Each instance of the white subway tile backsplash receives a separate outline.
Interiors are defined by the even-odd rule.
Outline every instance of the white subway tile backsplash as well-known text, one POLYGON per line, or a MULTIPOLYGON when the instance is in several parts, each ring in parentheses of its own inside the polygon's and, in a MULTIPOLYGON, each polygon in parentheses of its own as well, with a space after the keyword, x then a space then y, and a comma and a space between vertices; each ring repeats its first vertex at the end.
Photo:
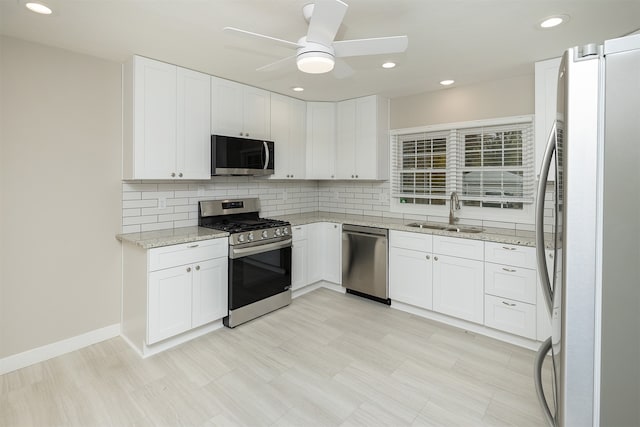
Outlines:
MULTIPOLYGON (((266 217, 290 214, 322 211, 345 214, 367 215, 401 220, 405 222, 422 221, 447 222, 449 217, 405 214, 390 211, 391 188, 388 182, 340 181, 272 181, 260 178, 248 177, 213 177, 209 182, 165 182, 147 183, 132 181, 122 183, 122 233, 175 228, 197 225, 198 211, 198 201, 203 200, 245 197, 258 197, 260 201, 260 215, 266 217), (166 198, 166 209, 158 209, 159 198, 166 198)), ((507 231, 530 232, 534 227, 529 224, 522 224, 476 220, 461 220, 462 224, 482 226, 490 228, 499 227, 507 231)), ((555 197, 553 184, 549 184, 545 197, 546 202, 545 217, 552 218, 554 213, 551 204, 555 197)))

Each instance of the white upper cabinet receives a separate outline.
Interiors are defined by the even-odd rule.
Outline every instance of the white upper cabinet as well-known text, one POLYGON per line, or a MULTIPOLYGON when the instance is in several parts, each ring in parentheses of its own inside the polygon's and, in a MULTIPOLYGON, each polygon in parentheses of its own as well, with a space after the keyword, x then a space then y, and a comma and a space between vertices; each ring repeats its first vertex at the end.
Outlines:
POLYGON ((211 134, 257 139, 271 139, 270 120, 270 93, 264 90, 212 76, 211 81, 211 134))
MULTIPOLYGON (((536 161, 535 166, 535 171, 537 178, 539 176, 541 165, 550 131, 556 118, 556 112, 558 71, 560 66, 561 58, 556 58, 535 63, 535 157, 536 161)), ((555 167, 552 166, 549 176, 549 180, 554 180, 555 172, 555 167)))
POLYGON ((209 76, 204 74, 146 58, 135 56, 125 63, 123 80, 124 120, 123 151, 123 179, 210 179, 210 127, 209 76))
POLYGON ((339 102, 337 106, 337 135, 336 158, 336 179, 355 179, 384 180, 389 178, 388 156, 389 142, 389 100, 376 95, 339 102))
POLYGON ((335 167, 336 125, 336 103, 330 102, 307 102, 307 117, 306 176, 309 179, 335 179, 335 167))
POLYGON ((269 177, 273 179, 305 179, 306 115, 306 103, 300 100, 272 93, 271 98, 271 138, 274 142, 275 156, 275 173, 269 177))

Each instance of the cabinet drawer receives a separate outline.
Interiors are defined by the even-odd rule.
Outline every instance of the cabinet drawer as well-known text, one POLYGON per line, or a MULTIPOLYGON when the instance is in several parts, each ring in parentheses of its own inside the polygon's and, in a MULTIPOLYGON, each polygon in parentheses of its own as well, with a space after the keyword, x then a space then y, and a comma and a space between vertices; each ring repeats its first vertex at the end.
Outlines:
POLYGON ((536 255, 535 248, 515 245, 502 244, 493 242, 485 242, 485 261, 499 264, 503 264, 527 268, 536 269, 536 255))
POLYGON ((467 239, 446 237, 442 236, 433 236, 433 252, 439 254, 447 255, 462 258, 479 260, 483 260, 484 256, 484 249, 483 242, 481 241, 467 239))
POLYGON ((536 291, 537 279, 536 270, 490 263, 485 263, 485 293, 500 297, 507 298, 533 304, 536 302, 536 291))
POLYGON ((405 249, 427 252, 432 252, 432 236, 425 234, 390 230, 389 241, 390 246, 405 249))
POLYGON ((485 326, 497 329, 506 332, 532 339, 536 339, 536 306, 508 299, 495 297, 490 295, 485 295, 485 326))
POLYGON ((149 252, 149 271, 153 271, 196 262, 208 259, 223 257, 228 256, 228 241, 225 237, 218 239, 214 239, 150 249, 149 252))
POLYGON ((300 226, 292 226, 292 240, 293 242, 307 239, 307 226, 303 225, 298 225, 300 226))

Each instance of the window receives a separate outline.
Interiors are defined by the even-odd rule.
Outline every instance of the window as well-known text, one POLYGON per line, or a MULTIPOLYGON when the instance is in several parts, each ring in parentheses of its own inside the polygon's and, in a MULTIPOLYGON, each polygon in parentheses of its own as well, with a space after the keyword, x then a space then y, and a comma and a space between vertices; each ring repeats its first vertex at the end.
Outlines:
POLYGON ((392 195, 396 204, 416 206, 412 211, 423 211, 425 205, 446 205, 452 191, 456 191, 463 206, 473 208, 486 208, 521 211, 533 203, 535 190, 534 165, 534 148, 532 118, 527 116, 486 121, 461 123, 421 128, 419 133, 412 129, 396 131, 392 137, 392 195), (424 205, 421 210, 415 205, 424 205))

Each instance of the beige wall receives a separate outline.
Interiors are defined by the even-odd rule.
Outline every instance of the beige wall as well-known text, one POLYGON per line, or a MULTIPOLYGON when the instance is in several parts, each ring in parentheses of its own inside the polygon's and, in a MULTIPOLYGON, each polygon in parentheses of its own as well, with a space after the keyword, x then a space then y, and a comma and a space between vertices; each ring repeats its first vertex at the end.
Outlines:
POLYGON ((114 236, 120 231, 121 201, 121 73, 119 64, 83 55, 9 38, 1 38, 0 73, 0 205, 2 212, 0 219, 0 358, 15 354, 120 322, 121 249, 114 236))
POLYGON ((391 99, 391 128, 395 129, 447 123, 521 115, 534 114, 534 74, 530 75, 466 86, 448 88, 437 91, 391 99))

